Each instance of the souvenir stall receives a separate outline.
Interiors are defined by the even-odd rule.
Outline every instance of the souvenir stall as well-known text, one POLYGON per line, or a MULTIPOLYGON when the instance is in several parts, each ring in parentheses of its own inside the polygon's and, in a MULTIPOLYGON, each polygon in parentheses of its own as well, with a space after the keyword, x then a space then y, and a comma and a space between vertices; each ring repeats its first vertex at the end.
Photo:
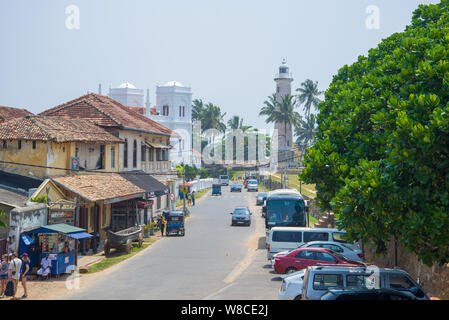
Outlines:
POLYGON ((26 253, 30 256, 31 264, 31 268, 39 268, 41 260, 47 253, 52 263, 51 270, 51 275, 57 275, 71 271, 76 264, 78 245, 77 240, 89 238, 93 236, 84 232, 86 230, 65 224, 56 224, 54 225, 48 225, 23 233, 20 238, 20 243, 19 250, 20 254, 26 253))

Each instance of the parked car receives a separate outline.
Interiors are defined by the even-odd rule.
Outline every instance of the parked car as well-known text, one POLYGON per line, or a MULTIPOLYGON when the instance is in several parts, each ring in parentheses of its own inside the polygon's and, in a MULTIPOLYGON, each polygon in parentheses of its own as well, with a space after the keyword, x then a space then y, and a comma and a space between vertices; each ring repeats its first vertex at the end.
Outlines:
MULTIPOLYGON (((407 295, 413 299, 422 300, 429 300, 429 297, 425 294, 423 290, 410 276, 407 272, 399 269, 376 268, 363 266, 347 266, 339 265, 329 266, 309 266, 305 272, 301 291, 297 291, 289 294, 288 296, 301 295, 301 299, 310 300, 320 300, 323 295, 330 289, 353 289, 357 290, 364 289, 391 289, 399 291, 407 295)), ((289 277, 283 280, 289 281, 289 277)), ((289 287, 287 282, 285 287, 289 287)))
POLYGON ((314 242, 309 242, 302 245, 299 247, 304 248, 313 247, 329 249, 333 251, 341 254, 350 260, 356 261, 363 262, 363 255, 362 250, 358 249, 354 249, 354 248, 346 244, 337 242, 329 241, 312 241, 314 242))
POLYGON ((229 184, 229 176, 227 175, 220 175, 220 184, 223 186, 228 186, 229 184))
POLYGON ((324 264, 329 265, 338 264, 365 265, 357 261, 353 261, 348 259, 342 255, 331 250, 322 248, 300 248, 295 250, 294 250, 285 255, 279 255, 275 257, 274 270, 277 273, 282 274, 295 272, 302 269, 319 264, 324 264))
POLYGON ((345 238, 346 232, 341 230, 329 228, 315 228, 293 227, 273 227, 268 234, 267 247, 267 256, 268 260, 272 259, 274 255, 278 253, 295 249, 307 243, 315 241, 326 242, 332 241, 344 244, 355 250, 360 250, 359 245, 345 242, 345 238))
POLYGON ((322 296, 320 300, 416 300, 416 298, 402 292, 396 290, 388 289, 360 289, 356 290, 352 289, 331 289, 326 293, 322 296))
POLYGON ((251 218, 252 214, 248 208, 249 207, 236 207, 233 212, 229 213, 232 215, 232 221, 231 225, 233 226, 238 225, 245 225, 250 226, 251 224, 251 218))
POLYGON ((258 193, 256 200, 256 205, 263 205, 267 197, 267 193, 265 192, 262 192, 258 193))
POLYGON ((232 192, 236 191, 234 192, 242 192, 242 184, 240 183, 232 183, 231 186, 230 191, 232 192))
POLYGON ((296 272, 281 276, 282 280, 281 286, 278 293, 278 300, 301 300, 301 293, 303 285, 304 276, 307 269, 303 269, 296 272))
POLYGON ((253 191, 258 192, 258 184, 257 180, 251 179, 252 180, 248 180, 247 190, 248 192, 253 191))

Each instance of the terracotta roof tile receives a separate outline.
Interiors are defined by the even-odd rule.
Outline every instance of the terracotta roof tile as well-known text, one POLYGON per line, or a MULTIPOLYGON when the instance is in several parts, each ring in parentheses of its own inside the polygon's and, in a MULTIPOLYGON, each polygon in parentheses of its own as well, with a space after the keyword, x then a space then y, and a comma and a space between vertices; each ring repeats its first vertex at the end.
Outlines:
POLYGON ((89 121, 76 119, 63 119, 51 117, 35 116, 27 116, 21 119, 13 120, 0 124, 0 140, 31 140, 44 141, 67 142, 73 141, 106 143, 123 142, 120 138, 116 137, 100 127, 89 121))
POLYGON ((8 107, 4 106, 0 106, 0 123, 8 121, 14 119, 18 119, 28 115, 32 115, 33 114, 25 109, 24 109, 8 107))
POLYGON ((125 107, 129 109, 129 110, 133 112, 137 112, 138 114, 143 115, 145 116, 146 112, 146 108, 144 107, 137 107, 131 106, 127 106, 125 107))
POLYGON ((87 175, 65 176, 51 178, 55 183, 89 201, 94 201, 105 200, 135 195, 145 193, 145 191, 118 174, 112 173, 106 173, 102 174, 97 174, 87 175))
POLYGON ((145 116, 131 110, 110 97, 94 93, 90 93, 40 113, 40 115, 68 118, 75 118, 89 120, 103 127, 115 127, 142 130, 152 133, 157 133, 167 135, 172 134, 172 130, 150 119, 145 116))

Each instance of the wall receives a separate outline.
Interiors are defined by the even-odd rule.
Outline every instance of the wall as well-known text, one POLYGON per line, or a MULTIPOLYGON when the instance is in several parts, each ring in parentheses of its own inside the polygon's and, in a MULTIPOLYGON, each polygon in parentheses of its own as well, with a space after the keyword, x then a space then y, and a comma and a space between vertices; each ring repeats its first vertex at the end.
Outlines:
MULTIPOLYGON (((21 140, 21 149, 18 149, 18 140, 7 140, 7 148, 3 150, 3 144, 0 140, 0 160, 5 161, 22 163, 45 166, 47 165, 46 158, 48 144, 44 142, 38 141, 36 143, 36 148, 33 150, 33 142, 29 141, 21 140)), ((0 164, 0 170, 12 173, 27 176, 42 178, 45 176, 46 172, 45 168, 37 168, 22 166, 0 164)))
MULTIPOLYGON (((449 264, 443 265, 444 266, 434 265, 429 267, 420 262, 416 256, 407 252, 398 245, 398 266, 399 268, 408 272, 412 278, 419 281, 424 290, 428 295, 442 299, 449 299, 449 264)), ((387 246, 387 254, 376 255, 372 247, 365 245, 364 250, 365 258, 367 262, 374 264, 380 267, 386 267, 393 268, 395 263, 394 246, 394 242, 390 241, 387 246)))
POLYGON ((46 225, 47 221, 47 204, 38 204, 34 205, 25 207, 15 208, 10 212, 10 227, 8 241, 8 245, 9 251, 18 251, 19 239, 20 234, 23 232, 32 230, 41 226, 46 225))

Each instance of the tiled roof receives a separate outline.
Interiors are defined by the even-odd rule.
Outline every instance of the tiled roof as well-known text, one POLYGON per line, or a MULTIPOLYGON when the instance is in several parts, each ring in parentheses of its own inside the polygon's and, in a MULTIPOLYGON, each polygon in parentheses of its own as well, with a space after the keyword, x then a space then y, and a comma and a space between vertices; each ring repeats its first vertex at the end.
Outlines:
POLYGON ((145 116, 131 110, 110 97, 94 93, 90 93, 83 96, 42 112, 40 115, 68 118, 75 118, 89 120, 103 127, 115 127, 142 130, 148 132, 169 135, 173 132, 168 128, 150 119, 145 116))
POLYGON ((77 141, 84 142, 112 143, 117 142, 124 142, 119 138, 114 136, 102 128, 89 121, 76 119, 63 119, 51 117, 33 116, 27 116, 21 119, 8 121, 0 125, 0 140, 29 140, 44 141, 67 142, 73 142, 77 141))
POLYGON ((127 106, 126 106, 129 110, 133 112, 137 112, 138 114, 143 115, 145 116, 146 112, 146 108, 144 107, 127 106))
POLYGON ((8 121, 14 119, 18 119, 23 117, 27 115, 31 115, 33 114, 25 109, 24 109, 8 107, 4 106, 0 106, 0 123, 8 121))
POLYGON ((140 188, 118 174, 112 173, 105 173, 103 174, 82 175, 70 176, 64 176, 52 178, 53 181, 60 186, 92 202, 102 200, 106 200, 142 194, 146 191, 140 188))

